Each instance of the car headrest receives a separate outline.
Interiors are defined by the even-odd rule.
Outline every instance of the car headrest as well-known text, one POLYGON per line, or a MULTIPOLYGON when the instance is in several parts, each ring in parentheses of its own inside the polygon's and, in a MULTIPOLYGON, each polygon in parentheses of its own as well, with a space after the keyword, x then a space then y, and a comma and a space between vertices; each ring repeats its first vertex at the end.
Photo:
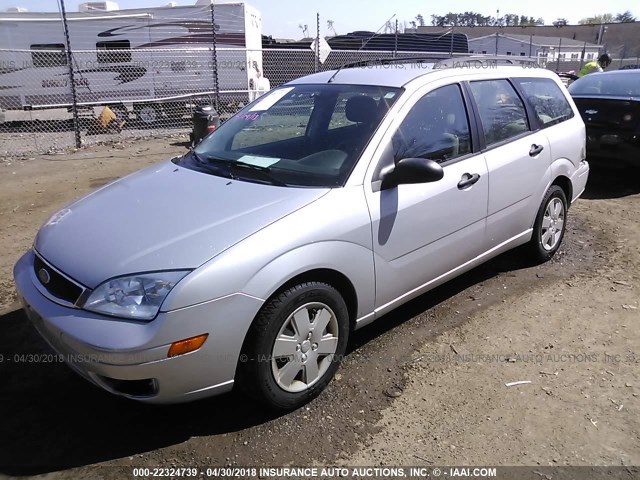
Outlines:
POLYGON ((350 121, 360 123, 369 123, 374 121, 378 112, 376 101, 372 98, 364 95, 359 95, 350 98, 346 103, 345 108, 346 117, 350 121))

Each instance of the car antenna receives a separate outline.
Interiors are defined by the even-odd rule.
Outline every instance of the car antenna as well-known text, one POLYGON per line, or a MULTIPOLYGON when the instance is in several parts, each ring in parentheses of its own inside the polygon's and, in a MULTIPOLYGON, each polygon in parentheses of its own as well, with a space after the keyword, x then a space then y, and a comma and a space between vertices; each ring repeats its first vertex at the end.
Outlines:
POLYGON ((341 70, 344 66, 345 65, 341 65, 335 72, 328 80, 327 83, 333 83, 334 80, 336 76, 341 70))

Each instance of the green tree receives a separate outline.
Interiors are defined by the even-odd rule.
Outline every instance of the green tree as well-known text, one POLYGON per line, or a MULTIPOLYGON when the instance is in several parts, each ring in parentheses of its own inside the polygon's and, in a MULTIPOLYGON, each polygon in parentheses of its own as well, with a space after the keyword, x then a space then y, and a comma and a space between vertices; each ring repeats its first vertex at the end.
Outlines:
POLYGON ((611 23, 615 21, 614 15, 610 13, 605 13, 603 14, 598 14, 591 17, 587 17, 582 19, 577 22, 580 24, 594 25, 596 24, 611 23))
POLYGON ((625 23, 634 22, 636 21, 636 17, 632 15, 632 13, 628 10, 622 13, 618 13, 615 17, 615 21, 621 23, 625 23))

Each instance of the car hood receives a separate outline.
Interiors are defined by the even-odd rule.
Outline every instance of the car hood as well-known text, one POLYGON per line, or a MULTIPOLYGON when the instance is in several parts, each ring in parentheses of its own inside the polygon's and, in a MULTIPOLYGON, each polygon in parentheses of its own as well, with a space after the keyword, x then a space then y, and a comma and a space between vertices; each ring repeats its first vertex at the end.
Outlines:
POLYGON ((109 278, 126 274, 162 270, 195 268, 252 234, 292 212, 303 207, 324 195, 330 189, 315 189, 282 187, 232 180, 183 168, 169 161, 146 169, 115 182, 70 205, 54 215, 40 230, 36 239, 35 248, 48 262, 72 278, 92 289, 109 278))

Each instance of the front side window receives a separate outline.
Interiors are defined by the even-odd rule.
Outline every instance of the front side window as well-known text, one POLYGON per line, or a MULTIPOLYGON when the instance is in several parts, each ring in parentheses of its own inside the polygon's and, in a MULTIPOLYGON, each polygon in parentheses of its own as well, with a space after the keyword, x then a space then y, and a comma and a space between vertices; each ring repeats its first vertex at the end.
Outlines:
POLYGON ((437 89, 423 96, 412 108, 392 138, 394 157, 395 162, 404 158, 426 158, 442 163, 471 152, 470 132, 468 118, 462 94, 459 85, 449 85, 437 89))
POLYGON ((565 96, 558 85, 553 80, 544 78, 532 78, 528 79, 519 79, 518 82, 529 102, 533 107, 538 118, 543 128, 562 122, 573 117, 573 111, 565 96))
POLYGON ((64 44, 34 44, 30 45, 33 67, 50 67, 67 66, 67 61, 66 50, 64 44))
POLYGON ((477 104, 487 146, 502 142, 528 131, 529 126, 525 108, 522 101, 511 84, 507 80, 502 79, 498 80, 487 80, 470 82, 470 86, 474 99, 477 104))
POLYGON ((247 106, 208 136, 189 154, 176 162, 180 165, 211 174, 244 180, 290 186, 331 187, 343 185, 381 121, 404 90, 398 88, 361 85, 324 84, 318 85, 302 84, 277 88, 247 106))

